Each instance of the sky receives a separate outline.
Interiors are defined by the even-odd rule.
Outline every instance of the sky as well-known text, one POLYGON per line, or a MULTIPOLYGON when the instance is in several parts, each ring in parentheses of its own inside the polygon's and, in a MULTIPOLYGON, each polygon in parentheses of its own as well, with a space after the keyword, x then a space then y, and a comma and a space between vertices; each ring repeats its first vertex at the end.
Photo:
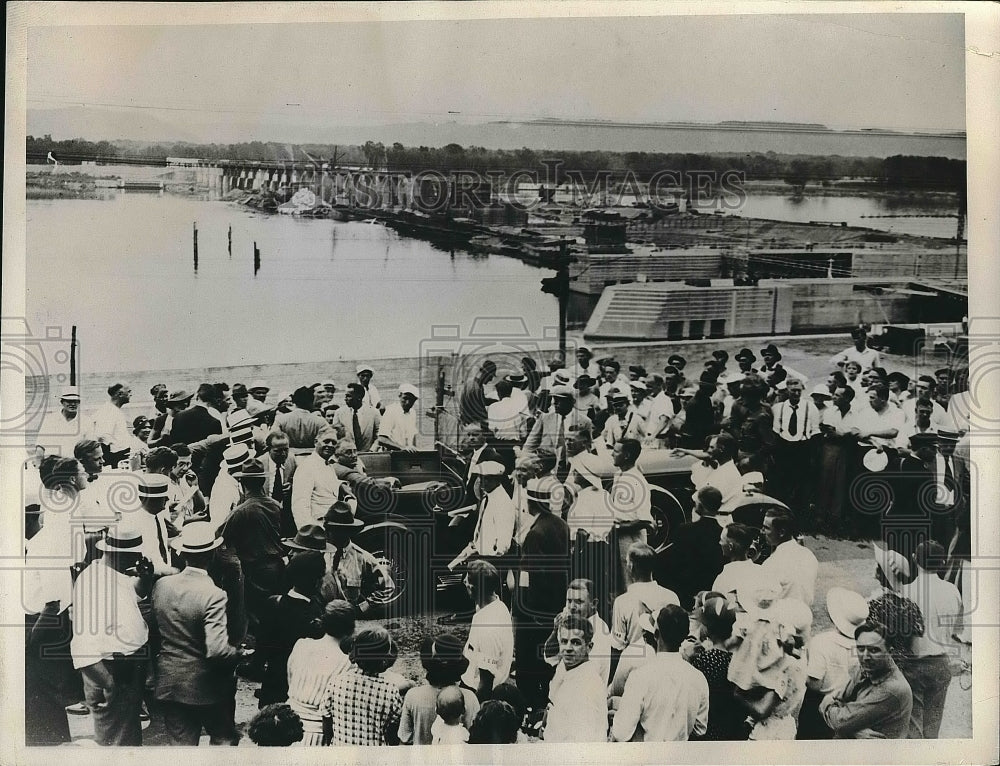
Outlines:
POLYGON ((956 14, 814 15, 810 14, 427 21, 372 23, 31 27, 27 37, 28 110, 85 104, 144 110, 158 120, 187 126, 189 132, 206 138, 219 122, 262 138, 277 138, 283 126, 322 122, 365 125, 442 121, 555 118, 656 121, 768 120, 925 131, 965 129, 964 18, 956 14))

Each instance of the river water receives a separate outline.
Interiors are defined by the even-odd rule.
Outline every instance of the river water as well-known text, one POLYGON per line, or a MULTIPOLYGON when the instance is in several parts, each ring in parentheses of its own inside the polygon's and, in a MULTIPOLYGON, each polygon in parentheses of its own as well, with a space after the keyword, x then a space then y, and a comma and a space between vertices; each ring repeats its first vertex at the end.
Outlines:
POLYGON ((531 336, 538 337, 558 321, 556 298, 540 292, 541 271, 512 258, 443 251, 423 241, 402 237, 382 225, 257 214, 233 204, 145 194, 119 194, 104 200, 27 201, 27 319, 35 334, 45 327, 79 325, 82 371, 129 371, 421 355, 421 344, 435 334, 435 326, 458 325, 462 334, 469 333, 475 317, 520 316, 531 336), (194 272, 192 223, 199 229, 199 263, 194 272), (261 269, 254 276, 253 242, 261 251, 261 269), (228 228, 232 226, 232 257, 228 256, 228 228))
MULTIPOLYGON (((32 328, 79 325, 82 370, 127 371, 369 358, 416 357, 441 326, 457 326, 460 337, 473 331, 476 317, 517 317, 529 339, 548 338, 557 322, 557 301, 540 291, 540 278, 548 273, 507 257, 445 251, 377 224, 300 219, 255 213, 235 204, 150 194, 112 193, 104 200, 27 200, 27 318, 32 328), (199 268, 193 265, 192 223, 198 222, 199 268), (253 266, 254 241, 261 252, 261 269, 255 276, 253 266), (228 251, 228 229, 232 227, 232 256, 228 251)), ((749 197, 739 214, 793 221, 833 221, 929 236, 954 236, 955 218, 869 218, 865 216, 952 213, 936 205, 866 197, 808 197, 798 200, 775 193, 749 197)))

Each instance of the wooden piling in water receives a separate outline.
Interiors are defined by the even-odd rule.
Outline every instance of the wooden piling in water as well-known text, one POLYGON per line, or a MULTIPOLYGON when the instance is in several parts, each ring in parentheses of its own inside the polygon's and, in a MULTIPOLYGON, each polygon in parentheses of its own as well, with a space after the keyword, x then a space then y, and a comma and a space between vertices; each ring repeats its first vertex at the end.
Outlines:
POLYGON ((254 275, 256 276, 260 268, 260 252, 256 242, 254 242, 254 275))
POLYGON ((232 252, 232 227, 231 224, 228 228, 228 253, 231 258, 232 252))

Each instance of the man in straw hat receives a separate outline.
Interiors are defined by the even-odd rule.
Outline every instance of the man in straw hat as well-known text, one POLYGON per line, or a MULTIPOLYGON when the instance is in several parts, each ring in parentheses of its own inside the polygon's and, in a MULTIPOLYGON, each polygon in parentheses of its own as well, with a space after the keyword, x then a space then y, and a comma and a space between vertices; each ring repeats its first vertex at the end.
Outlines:
POLYGON ((39 427, 36 441, 44 442, 50 452, 56 447, 62 456, 71 456, 76 442, 81 438, 83 427, 82 420, 79 416, 80 406, 80 394, 77 386, 65 386, 59 396, 59 409, 49 412, 45 417, 39 427))
POLYGON ((250 459, 251 455, 250 451, 245 443, 231 444, 223 452, 224 465, 226 470, 219 473, 212 488, 209 503, 209 512, 211 520, 217 527, 223 523, 233 509, 240 502, 241 496, 240 487, 235 475, 240 472, 245 462, 250 459))
POLYGON ((244 585, 247 610, 251 629, 254 633, 265 615, 267 598, 283 592, 284 550, 280 534, 281 508, 275 501, 264 494, 265 470, 260 460, 249 459, 234 476, 240 483, 242 500, 217 529, 227 546, 239 558, 245 579, 244 585))
POLYGON ((566 453, 567 435, 571 426, 579 426, 592 430, 592 423, 586 415, 574 407, 574 390, 569 385, 558 385, 550 389, 554 405, 553 411, 543 413, 538 417, 525 441, 523 448, 524 452, 539 455, 548 470, 552 470, 558 476, 568 470, 568 457, 566 453))
POLYGON ((248 392, 249 396, 246 407, 247 411, 253 415, 257 415, 265 409, 267 396, 270 389, 262 380, 256 380, 248 386, 248 392))
POLYGON ((568 579, 569 563, 569 530, 565 521, 553 510, 553 506, 562 507, 559 497, 564 488, 553 476, 528 479, 525 490, 531 525, 523 537, 520 554, 518 584, 512 603, 512 610, 516 626, 515 634, 516 682, 529 707, 540 711, 548 700, 547 689, 554 669, 541 657, 541 648, 547 638, 554 618, 562 609, 568 579))
POLYGON ((187 565, 180 574, 160 579, 154 586, 152 596, 154 618, 160 637, 160 650, 157 656, 155 696, 162 709, 170 745, 197 746, 203 729, 208 733, 211 745, 236 745, 241 738, 235 726, 233 699, 235 692, 234 669, 239 650, 229 642, 227 631, 227 597, 208 574, 222 542, 209 522, 192 522, 184 527, 180 536, 171 543, 187 565))
POLYGON ((799 717, 797 739, 830 739, 832 732, 819 712, 819 705, 826 696, 844 687, 850 679, 851 672, 858 666, 854 633, 867 620, 869 611, 867 603, 862 595, 844 588, 835 587, 828 590, 826 598, 827 609, 834 628, 812 636, 807 646, 807 689, 799 717))
POLYGON ((105 555, 85 568, 73 586, 73 635, 70 646, 74 667, 83 673, 85 699, 94 723, 95 740, 101 745, 119 745, 134 746, 142 744, 140 716, 148 656, 147 646, 149 631, 138 606, 138 599, 148 593, 152 566, 142 555, 143 539, 139 532, 119 526, 96 544, 105 555))
POLYGON ((153 563, 153 572, 156 577, 176 573, 177 569, 173 565, 170 547, 167 520, 164 510, 170 497, 168 476, 158 474, 142 474, 138 482, 138 493, 141 509, 130 514, 133 526, 143 537, 142 554, 153 563))
POLYGON ((355 518, 349 505, 343 501, 336 501, 329 508, 323 520, 328 542, 334 547, 325 553, 327 569, 320 585, 319 597, 325 604, 335 599, 343 599, 354 605, 359 614, 365 614, 372 608, 371 598, 377 591, 394 589, 394 583, 389 573, 375 558, 372 554, 355 544, 352 539, 365 523, 355 518))

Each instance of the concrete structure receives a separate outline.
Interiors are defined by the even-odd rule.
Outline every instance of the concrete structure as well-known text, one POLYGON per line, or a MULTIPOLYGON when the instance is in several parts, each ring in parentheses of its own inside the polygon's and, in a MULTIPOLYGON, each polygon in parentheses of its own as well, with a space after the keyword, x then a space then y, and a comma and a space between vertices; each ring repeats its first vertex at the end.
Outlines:
POLYGON ((620 254, 584 253, 576 255, 577 260, 570 265, 570 288, 573 292, 596 296, 600 295, 606 286, 634 282, 642 278, 649 282, 680 281, 691 279, 714 279, 722 276, 726 251, 710 247, 675 249, 662 249, 643 246, 632 246, 632 252, 620 254))
POLYGON ((931 282, 897 277, 893 279, 834 278, 830 279, 779 279, 761 280, 756 287, 713 286, 696 287, 678 283, 637 283, 612 286, 605 289, 584 331, 585 338, 674 340, 777 333, 812 333, 846 331, 860 323, 883 324, 957 322, 968 312, 967 294, 964 286, 955 281, 931 282))
POLYGON ((752 287, 742 286, 693 287, 679 282, 620 284, 606 288, 583 333, 588 338, 607 338, 661 340, 716 338, 728 336, 786 333, 791 330, 793 293, 789 285, 780 284, 752 287))

